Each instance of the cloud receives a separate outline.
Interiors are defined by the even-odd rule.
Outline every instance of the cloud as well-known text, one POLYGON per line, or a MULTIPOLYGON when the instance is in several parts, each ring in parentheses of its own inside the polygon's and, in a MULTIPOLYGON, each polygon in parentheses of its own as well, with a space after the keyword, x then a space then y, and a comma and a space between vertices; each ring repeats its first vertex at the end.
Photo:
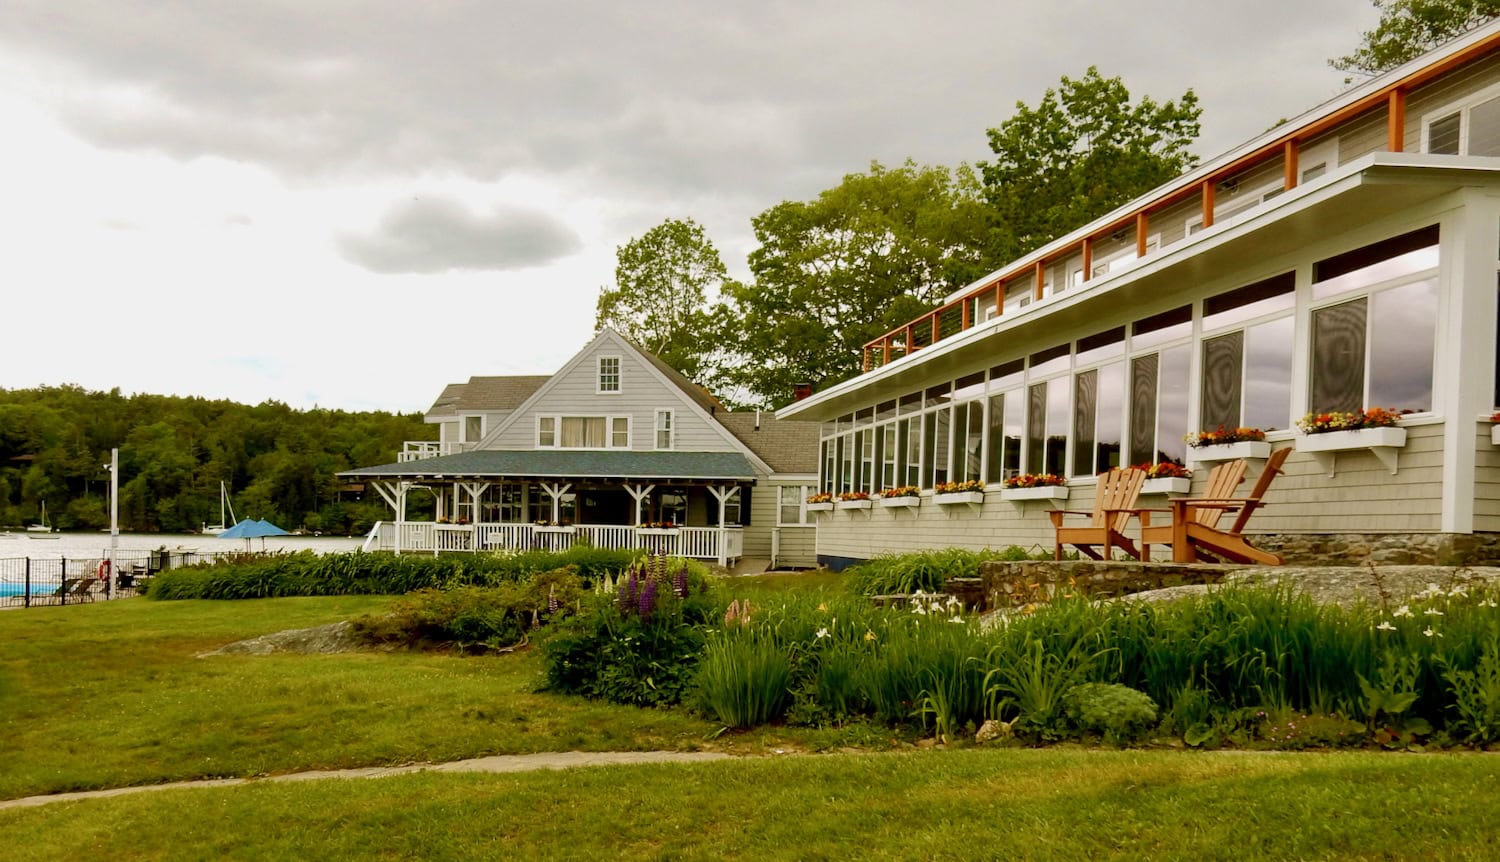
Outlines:
POLYGON ((439 273, 454 270, 514 270, 544 265, 577 252, 583 246, 578 235, 560 220, 543 211, 514 207, 498 208, 487 213, 475 213, 459 201, 438 197, 417 197, 391 207, 372 232, 362 235, 344 234, 335 241, 343 258, 375 273, 439 273))

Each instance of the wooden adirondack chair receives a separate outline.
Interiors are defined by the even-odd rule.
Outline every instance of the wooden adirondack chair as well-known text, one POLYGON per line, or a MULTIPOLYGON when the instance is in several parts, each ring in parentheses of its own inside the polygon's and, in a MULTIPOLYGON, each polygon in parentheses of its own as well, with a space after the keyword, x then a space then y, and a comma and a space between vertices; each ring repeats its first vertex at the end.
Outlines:
POLYGON ((1246 524, 1255 510, 1263 506, 1263 497, 1276 476, 1283 472, 1282 465, 1291 452, 1291 446, 1272 452, 1248 497, 1242 499, 1232 497, 1233 487, 1243 480, 1246 465, 1242 461, 1221 463, 1211 474, 1205 497, 1172 499, 1172 524, 1151 526, 1148 512, 1142 511, 1142 552, 1148 555, 1150 544, 1167 543, 1171 544, 1173 562, 1189 563, 1198 561, 1200 551, 1230 562, 1282 565, 1283 557, 1253 547, 1243 535, 1246 524), (1218 529, 1218 524, 1224 514, 1231 511, 1239 512, 1234 522, 1227 530, 1218 529))
POLYGON ((1146 476, 1145 471, 1134 468, 1115 468, 1099 475, 1093 512, 1061 510, 1048 512, 1056 532, 1055 559, 1062 559, 1064 544, 1073 544, 1083 554, 1093 559, 1110 559, 1114 548, 1118 547, 1137 560, 1141 559, 1141 553, 1124 532, 1135 510, 1135 505, 1146 476), (1089 526, 1063 527, 1063 518, 1067 515, 1086 515, 1090 517, 1089 526), (1102 546, 1102 556, 1093 546, 1102 546))

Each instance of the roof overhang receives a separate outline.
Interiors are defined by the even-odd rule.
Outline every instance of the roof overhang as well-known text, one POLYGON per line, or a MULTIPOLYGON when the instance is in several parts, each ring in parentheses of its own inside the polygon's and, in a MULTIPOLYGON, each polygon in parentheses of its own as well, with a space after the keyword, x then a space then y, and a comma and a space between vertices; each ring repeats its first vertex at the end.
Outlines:
POLYGON ((356 469, 339 473, 340 478, 369 480, 440 481, 580 481, 619 482, 755 484, 756 472, 742 453, 581 450, 476 450, 449 455, 356 469))
POLYGON ((1463 188, 1500 185, 1500 159, 1377 152, 1367 155, 1318 180, 1292 190, 1236 218, 1214 226, 1137 261, 1135 265, 1087 282, 1084 287, 1048 298, 1021 311, 1007 313, 777 410, 778 419, 825 421, 937 380, 974 371, 977 356, 1015 355, 1075 337, 1120 306, 1156 303, 1164 296, 1183 292, 1186 302, 1196 286, 1248 266, 1251 262, 1282 256, 1292 249, 1314 244, 1463 188))

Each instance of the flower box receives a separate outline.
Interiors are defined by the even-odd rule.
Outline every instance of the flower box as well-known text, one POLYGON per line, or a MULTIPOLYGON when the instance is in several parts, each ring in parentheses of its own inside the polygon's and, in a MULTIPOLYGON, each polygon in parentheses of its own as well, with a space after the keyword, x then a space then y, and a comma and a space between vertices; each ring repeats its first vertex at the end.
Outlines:
POLYGON ((966 492, 959 492, 936 494, 932 497, 936 505, 957 505, 966 504, 975 505, 982 504, 984 499, 984 491, 968 491, 966 492))
POLYGON ((834 506, 832 502, 822 502, 818 503, 806 503, 806 510, 810 512, 829 512, 833 510, 834 506))
POLYGON ((1191 479, 1183 477, 1165 477, 1148 479, 1143 482, 1140 492, 1142 494, 1185 494, 1190 492, 1191 484, 1191 479))
POLYGON ((862 500, 839 500, 836 507, 840 510, 851 510, 862 509, 867 510, 871 508, 871 500, 866 499, 862 500))
POLYGON ((1208 463, 1244 459, 1267 459, 1272 451, 1270 443, 1263 441, 1239 441, 1241 442, 1194 447, 1189 447, 1189 461, 1208 463))
POLYGON ((880 504, 882 508, 914 508, 920 505, 921 500, 920 497, 908 496, 899 496, 895 497, 884 497, 880 498, 880 504))
POLYGON ((1001 491, 1001 499, 1013 502, 1022 502, 1039 500, 1044 501, 1065 501, 1069 495, 1069 488, 1065 485, 1045 485, 1039 486, 1016 488, 1006 488, 1001 491))
POLYGON ((635 532, 639 535, 656 536, 676 536, 680 534, 680 528, 675 527, 667 528, 659 528, 637 527, 635 532))
POLYGON ((1348 451, 1369 450, 1394 475, 1397 471, 1397 451, 1407 443, 1407 429, 1398 427, 1375 427, 1369 428, 1300 435, 1295 440, 1295 451, 1311 453, 1331 477, 1335 471, 1335 456, 1337 452, 1348 451))

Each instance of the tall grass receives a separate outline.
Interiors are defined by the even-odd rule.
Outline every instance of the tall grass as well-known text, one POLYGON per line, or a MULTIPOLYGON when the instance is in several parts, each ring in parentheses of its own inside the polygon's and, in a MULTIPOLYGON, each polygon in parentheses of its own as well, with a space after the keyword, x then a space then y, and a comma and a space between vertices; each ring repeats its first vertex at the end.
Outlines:
POLYGON ((849 589, 856 594, 869 596, 882 595, 941 592, 947 579, 955 577, 978 577, 980 563, 986 560, 1024 560, 1029 558, 1026 550, 1013 546, 1002 550, 971 551, 955 548, 931 551, 877 556, 846 569, 849 589))
POLYGON ((713 636, 707 644, 697 670, 695 687, 700 706, 731 728, 745 728, 767 723, 782 716, 790 699, 791 663, 785 652, 769 637, 757 631, 730 631, 713 636))

